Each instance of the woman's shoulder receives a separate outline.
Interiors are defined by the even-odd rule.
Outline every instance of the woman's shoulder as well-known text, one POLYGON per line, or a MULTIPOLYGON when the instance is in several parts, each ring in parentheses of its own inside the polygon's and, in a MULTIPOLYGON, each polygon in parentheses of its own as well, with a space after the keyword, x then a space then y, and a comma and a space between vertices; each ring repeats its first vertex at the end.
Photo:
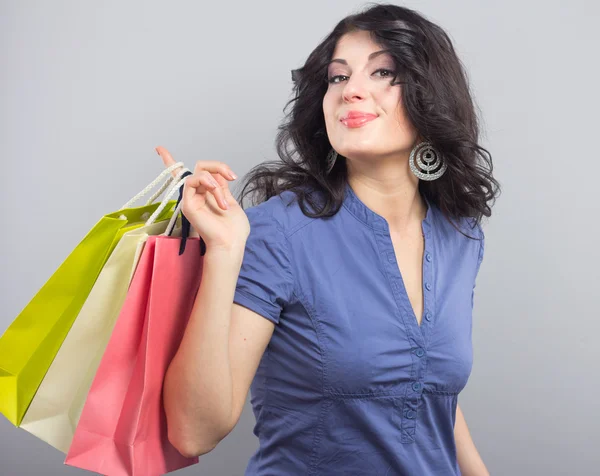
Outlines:
POLYGON ((461 259, 470 261, 474 264, 475 276, 476 276, 484 256, 485 242, 485 237, 482 225, 479 221, 472 217, 461 217, 457 219, 452 219, 453 224, 444 216, 441 213, 436 215, 436 235, 441 247, 444 251, 461 259))
POLYGON ((466 241, 478 241, 484 238, 484 234, 482 226, 474 217, 448 217, 444 215, 437 205, 432 205, 431 221, 435 224, 435 228, 439 230, 439 234, 449 240, 466 241))
POLYGON ((286 190, 256 205, 249 207, 245 210, 251 225, 255 222, 259 221, 263 222, 270 221, 282 232, 287 236, 291 234, 301 226, 313 219, 307 216, 303 213, 298 200, 297 192, 293 190, 286 190))

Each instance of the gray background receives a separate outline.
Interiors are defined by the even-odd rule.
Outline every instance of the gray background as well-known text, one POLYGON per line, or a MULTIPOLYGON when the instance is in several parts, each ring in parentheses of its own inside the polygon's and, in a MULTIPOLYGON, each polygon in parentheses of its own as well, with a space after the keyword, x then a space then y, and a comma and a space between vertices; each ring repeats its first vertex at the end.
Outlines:
MULTIPOLYGON (((34 1, 17 0, 0 2, 0 122, 2 217, 0 277, 2 281, 0 328, 1 333, 101 215, 118 208, 162 170, 153 146, 164 145, 188 166, 201 159, 224 160, 241 176, 254 165, 274 155, 273 139, 291 90, 290 70, 300 64, 337 21, 364 3, 349 1, 274 1, 202 2, 34 1)), ((477 283, 473 330, 475 361, 470 381, 459 400, 477 446, 492 475, 600 475, 599 326, 598 177, 600 173, 597 149, 599 6, 595 1, 518 1, 490 2, 429 0, 405 2, 446 28, 470 74, 473 92, 483 115, 483 145, 491 151, 504 192, 493 211, 492 220, 484 222, 486 253, 477 283)), ((0 475, 73 475, 87 472, 62 465, 64 455, 0 418, 0 475)), ((240 475, 257 444, 252 432, 254 419, 248 405, 237 428, 198 465, 176 472, 182 475, 240 475)))

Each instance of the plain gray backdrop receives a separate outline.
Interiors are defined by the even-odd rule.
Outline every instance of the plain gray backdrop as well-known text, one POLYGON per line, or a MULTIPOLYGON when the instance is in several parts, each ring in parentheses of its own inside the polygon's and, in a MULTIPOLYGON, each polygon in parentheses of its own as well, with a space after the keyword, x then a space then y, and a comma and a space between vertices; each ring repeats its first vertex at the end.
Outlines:
MULTIPOLYGON (((365 3, 346 0, 199 2, 49 1, 1 0, 0 5, 0 121, 2 221, 0 275, 2 282, 1 333, 102 215, 120 207, 163 169, 153 147, 163 145, 190 167, 197 160, 216 159, 228 163, 240 177, 258 162, 275 157, 274 137, 292 88, 291 74, 340 19, 365 3)), ((492 475, 600 475, 600 351, 598 185, 598 60, 600 7, 593 1, 453 1, 429 0, 404 2, 447 29, 467 69, 482 121, 482 143, 493 155, 495 175, 504 188, 489 220, 485 220, 486 250, 476 287, 473 334, 475 359, 471 377, 459 400, 476 444, 492 475)), ((64 455, 0 417, 0 475, 83 475, 87 472, 63 465, 64 455)), ((251 431, 255 420, 248 404, 236 429, 198 465, 176 472, 182 475, 241 475, 257 442, 251 431)))

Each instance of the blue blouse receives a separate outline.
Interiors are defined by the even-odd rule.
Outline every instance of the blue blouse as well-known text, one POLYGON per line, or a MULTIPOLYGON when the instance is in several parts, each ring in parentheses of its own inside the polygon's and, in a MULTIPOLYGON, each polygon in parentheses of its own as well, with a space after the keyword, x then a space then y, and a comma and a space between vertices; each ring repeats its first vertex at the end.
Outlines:
POLYGON ((294 195, 290 190, 246 210, 251 226, 234 300, 277 324, 251 385, 251 402, 256 420, 254 431, 260 446, 250 460, 245 475, 257 476, 323 475, 368 476, 460 475, 454 437, 454 427, 458 394, 465 387, 472 368, 472 312, 475 281, 484 253, 484 236, 481 227, 471 228, 472 219, 463 219, 458 223, 466 234, 480 239, 468 239, 452 227, 434 204, 426 200, 428 211, 422 225, 425 241, 423 265, 424 317, 419 325, 407 295, 396 260, 387 220, 366 207, 347 183, 343 206, 334 217, 317 219, 304 216, 297 202, 288 207, 294 195))

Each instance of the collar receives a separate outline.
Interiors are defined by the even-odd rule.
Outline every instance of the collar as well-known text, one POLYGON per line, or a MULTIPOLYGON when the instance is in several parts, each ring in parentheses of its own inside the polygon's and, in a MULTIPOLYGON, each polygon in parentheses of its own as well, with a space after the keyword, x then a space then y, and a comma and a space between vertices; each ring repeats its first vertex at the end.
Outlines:
MULTIPOLYGON (((387 222, 384 218, 367 207, 358 197, 348 182, 346 182, 345 189, 345 195, 343 205, 346 208, 362 222, 376 230, 389 232, 389 227, 387 222)), ((422 223, 425 232, 432 225, 433 206, 429 200, 423 195, 422 196, 427 206, 426 215, 422 223)))

